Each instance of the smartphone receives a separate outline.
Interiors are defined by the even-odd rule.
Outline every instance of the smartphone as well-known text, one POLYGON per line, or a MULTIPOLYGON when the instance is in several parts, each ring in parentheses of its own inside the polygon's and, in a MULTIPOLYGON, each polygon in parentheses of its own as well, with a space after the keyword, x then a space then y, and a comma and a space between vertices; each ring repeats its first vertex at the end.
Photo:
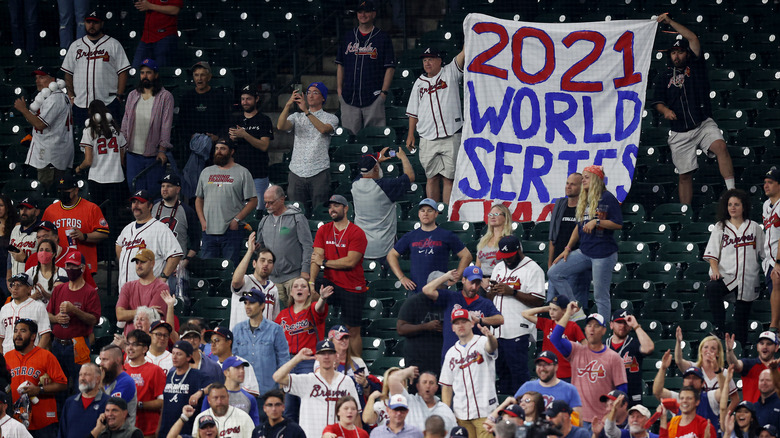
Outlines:
POLYGON ((363 367, 358 368, 355 372, 357 374, 362 374, 365 370, 365 368, 363 367))
POLYGON ((297 92, 302 94, 303 92, 303 84, 293 84, 293 91, 297 91, 297 92))
POLYGON ((107 421, 105 417, 100 420, 103 425, 106 425, 107 423, 107 421))
POLYGON ((396 157, 396 151, 394 150, 389 150, 388 152, 388 156, 393 158, 396 157))
POLYGON ((12 245, 9 245, 7 248, 8 253, 9 252, 18 253, 21 251, 18 248, 12 245))

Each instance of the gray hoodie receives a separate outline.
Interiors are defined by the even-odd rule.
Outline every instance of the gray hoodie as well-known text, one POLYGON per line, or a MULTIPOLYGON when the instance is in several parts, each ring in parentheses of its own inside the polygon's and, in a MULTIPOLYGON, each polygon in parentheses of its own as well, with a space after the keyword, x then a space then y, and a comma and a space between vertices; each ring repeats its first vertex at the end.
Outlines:
POLYGON ((298 208, 289 205, 285 212, 279 216, 269 215, 262 218, 258 224, 258 228, 256 240, 258 247, 267 247, 273 252, 276 258, 270 278, 274 283, 283 283, 303 273, 309 273, 311 258, 313 250, 313 240, 308 221, 298 208))

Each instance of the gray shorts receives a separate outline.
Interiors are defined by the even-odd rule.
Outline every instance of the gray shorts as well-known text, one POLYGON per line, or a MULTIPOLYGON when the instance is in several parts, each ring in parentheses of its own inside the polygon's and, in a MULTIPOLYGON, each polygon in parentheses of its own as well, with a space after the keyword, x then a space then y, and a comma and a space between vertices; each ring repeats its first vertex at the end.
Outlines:
POLYGON ((461 132, 448 137, 431 140, 420 138, 419 153, 419 157, 421 164, 424 168, 426 177, 431 178, 437 175, 441 175, 445 178, 450 179, 454 179, 456 161, 461 141, 461 132))
POLYGON ((356 135, 363 127, 370 126, 386 126, 385 115, 385 97, 379 96, 371 105, 364 107, 358 107, 346 104, 343 98, 339 96, 341 115, 341 126, 350 131, 356 135))
POLYGON ((700 149, 712 159, 716 154, 708 151, 710 147, 716 140, 724 140, 721 131, 713 119, 709 118, 700 124, 698 128, 685 132, 670 132, 668 139, 668 144, 670 148, 672 156, 672 160, 679 174, 683 174, 691 172, 698 168, 696 150, 700 149))

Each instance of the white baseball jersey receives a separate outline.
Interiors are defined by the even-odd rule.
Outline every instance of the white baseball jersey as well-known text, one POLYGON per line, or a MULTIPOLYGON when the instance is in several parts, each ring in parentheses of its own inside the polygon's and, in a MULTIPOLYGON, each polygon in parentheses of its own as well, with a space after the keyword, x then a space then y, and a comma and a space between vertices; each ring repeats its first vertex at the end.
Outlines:
POLYGON ((71 102, 67 95, 60 90, 56 90, 44 100, 36 115, 47 126, 41 131, 33 129, 31 143, 24 163, 40 170, 50 164, 61 171, 72 167, 74 156, 74 147, 72 129, 72 123, 71 102))
POLYGON ((2 436, 5 438, 32 438, 32 436, 29 432, 26 427, 12 417, 5 415, 0 421, 0 428, 2 431, 2 436))
POLYGON ((773 206, 768 198, 763 205, 763 226, 765 234, 764 249, 765 256, 762 265, 765 275, 775 264, 775 262, 778 258, 778 242, 780 239, 780 202, 776 202, 773 206))
POLYGON ((453 411, 457 419, 464 420, 470 420, 487 417, 498 405, 495 382, 496 376, 495 361, 498 356, 498 350, 488 354, 486 350, 488 338, 480 335, 476 335, 465 345, 461 345, 459 341, 448 350, 445 356, 441 372, 439 384, 452 387, 453 395, 453 411))
POLYGON ((173 366, 172 361, 172 356, 169 351, 165 351, 159 356, 153 356, 150 350, 146 352, 145 358, 147 361, 156 365, 162 369, 166 375, 170 370, 173 366))
POLYGON ((139 279, 136 273, 134 264, 130 260, 142 249, 150 249, 155 255, 154 275, 160 276, 168 258, 182 256, 182 250, 175 236, 168 226, 155 219, 151 219, 144 224, 140 228, 136 227, 136 221, 132 222, 125 227, 117 239, 116 245, 121 247, 119 262, 119 273, 118 286, 120 291, 124 283, 139 279))
POLYGON ((46 309, 46 305, 42 302, 30 297, 19 305, 12 299, 0 309, 0 320, 2 324, 0 335, 3 338, 2 343, 3 352, 6 353, 14 350, 13 337, 14 325, 18 319, 26 318, 37 322, 39 326, 35 344, 38 345, 41 335, 51 332, 51 328, 48 313, 46 309))
POLYGON ((377 400, 372 407, 377 416, 375 424, 377 428, 382 428, 387 424, 388 418, 388 409, 387 400, 377 400))
POLYGON ((276 317, 279 314, 278 287, 269 279, 264 287, 254 275, 245 274, 243 278, 245 283, 242 288, 238 290, 231 288, 232 293, 231 302, 231 310, 229 327, 231 331, 235 325, 248 319, 244 308, 244 304, 239 301, 243 293, 255 288, 260 290, 266 295, 265 305, 263 313, 263 317, 271 321, 275 321, 276 317))
POLYGON ((73 76, 73 86, 75 95, 74 104, 81 108, 87 108, 92 101, 98 99, 108 105, 116 98, 118 83, 118 77, 121 73, 130 69, 131 65, 121 44, 115 39, 105 34, 96 43, 91 41, 85 36, 73 42, 70 46, 64 58, 61 70, 73 76))
POLYGON ((193 424, 192 435, 195 438, 199 438, 199 420, 202 416, 211 415, 216 422, 217 431, 219 438, 243 438, 250 437, 255 427, 254 423, 249 414, 242 410, 229 405, 226 415, 220 417, 216 416, 212 408, 210 408, 200 413, 195 419, 193 424))
POLYGON ((324 428, 328 425, 337 422, 335 405, 339 398, 349 395, 359 400, 354 381, 342 373, 335 372, 332 382, 328 383, 318 371, 314 373, 302 374, 290 374, 288 384, 283 390, 293 395, 298 395, 301 399, 300 413, 302 413, 299 424, 305 433, 307 437, 320 437, 324 428))
POLYGON ((112 125, 111 130, 113 135, 109 138, 101 135, 97 138, 93 138, 92 133, 92 129, 89 127, 84 128, 80 142, 80 146, 84 148, 92 148, 93 154, 93 160, 89 170, 88 179, 100 183, 119 183, 125 181, 121 160, 121 152, 126 146, 126 140, 122 134, 117 132, 112 125))
POLYGON ((418 78, 414 84, 407 107, 406 114, 417 119, 416 129, 420 137, 430 140, 452 136, 460 130, 463 124, 463 117, 460 99, 459 82, 463 76, 463 72, 454 59, 450 63, 444 66, 436 76, 429 78, 425 73, 418 78))
MULTIPOLYGON (((244 381, 241 386, 241 390, 242 389, 253 395, 257 397, 261 395, 259 391, 259 384, 256 377, 253 366, 252 367, 251 363, 245 367, 245 377, 244 381)), ((236 355, 236 359, 249 363, 241 357, 236 355)), ((221 369, 222 363, 217 358, 217 362, 221 369)))
MULTIPOLYGON (((494 268, 490 279, 499 283, 507 284, 516 290, 518 294, 526 294, 544 300, 546 296, 544 285, 545 279, 544 270, 535 262, 526 255, 515 269, 509 269, 504 261, 499 262, 494 268)), ((505 323, 500 326, 491 328, 493 334, 496 338, 511 339, 530 334, 535 336, 536 325, 522 317, 522 312, 530 308, 513 296, 496 295, 493 299, 493 303, 505 319, 505 323)))
POLYGON ((719 271, 727 288, 732 291, 736 290, 738 300, 749 301, 755 300, 758 296, 760 264, 759 258, 764 259, 764 233, 759 224, 748 219, 744 221, 738 229, 727 220, 725 229, 721 222, 717 223, 710 237, 703 257, 705 261, 717 260, 719 271))
MULTIPOLYGON (((21 224, 16 224, 11 232, 9 245, 17 248, 25 254, 25 259, 30 256, 34 252, 36 252, 37 241, 36 240, 36 233, 34 229, 22 231, 21 224), (29 233, 25 231, 30 231, 29 233)), ((25 262, 18 262, 9 256, 11 263, 11 270, 12 276, 25 271, 25 262)))

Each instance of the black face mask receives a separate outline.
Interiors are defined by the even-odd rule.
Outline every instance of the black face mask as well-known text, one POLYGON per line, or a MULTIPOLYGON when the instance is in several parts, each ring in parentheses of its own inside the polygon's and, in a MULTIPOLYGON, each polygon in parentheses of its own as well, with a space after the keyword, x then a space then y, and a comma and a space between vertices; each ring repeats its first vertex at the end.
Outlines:
POLYGON ((67 276, 70 282, 71 281, 75 281, 79 279, 82 275, 82 272, 80 268, 78 269, 66 269, 67 276))

